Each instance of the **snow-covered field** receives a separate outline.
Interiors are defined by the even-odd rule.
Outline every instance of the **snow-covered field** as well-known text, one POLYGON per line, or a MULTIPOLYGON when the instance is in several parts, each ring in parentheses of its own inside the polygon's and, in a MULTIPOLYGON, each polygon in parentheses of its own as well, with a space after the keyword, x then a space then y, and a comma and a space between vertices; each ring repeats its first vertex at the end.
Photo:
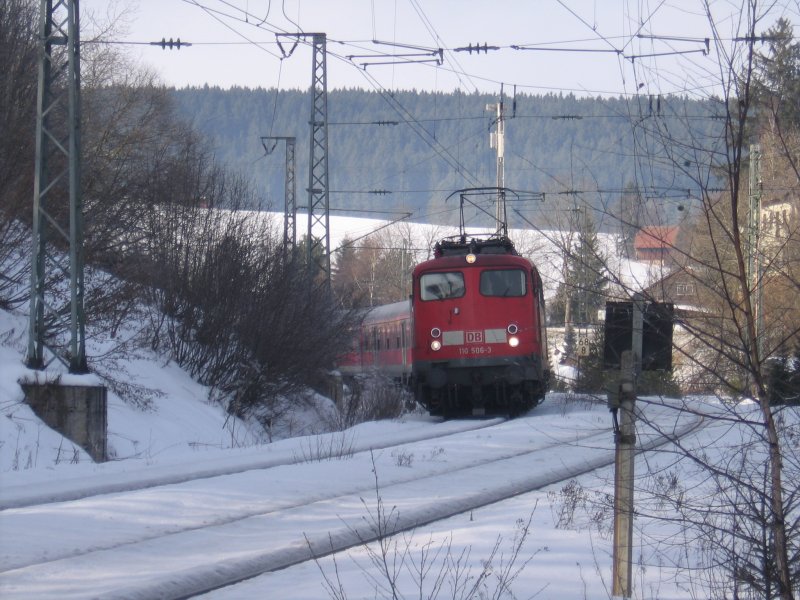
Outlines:
MULTIPOLYGON (((0 325, 7 343, 0 350, 2 464, 0 502, 0 518, 0 598, 152 597, 155 588, 201 583, 212 573, 245 571, 260 560, 287 560, 306 551, 302 533, 319 545, 361 523, 368 529, 381 510, 388 519, 414 519, 440 505, 457 506, 456 500, 476 495, 488 501, 497 489, 546 473, 554 473, 610 455, 613 444, 610 415, 603 404, 553 394, 526 418, 469 432, 492 423, 470 421, 441 423, 420 414, 388 422, 361 425, 345 432, 294 437, 267 445, 208 401, 208 391, 158 356, 141 356, 123 365, 134 380, 155 390, 150 411, 135 409, 109 393, 109 443, 118 459, 98 466, 38 420, 23 403, 17 379, 30 374, 21 363, 26 319, 0 312, 0 325), (557 442, 564 444, 547 456, 532 454, 482 470, 459 470, 491 455, 525 452, 557 442), (344 459, 327 458, 335 450, 345 450, 344 459), (202 528, 206 523, 220 523, 216 533, 202 528), (421 438, 445 433, 458 434, 428 441, 421 438), (426 476, 411 487, 401 483, 426 476), (291 515, 277 510, 297 506, 291 515), (184 481, 201 473, 206 479, 184 481), (89 555, 88 548, 108 550, 89 555)), ((610 593, 611 520, 606 499, 613 478, 611 468, 604 467, 511 499, 485 505, 389 538, 385 547, 403 597, 432 597, 436 587, 471 586, 485 573, 480 587, 487 595, 502 586, 498 577, 516 576, 510 587, 517 598, 607 598, 610 593), (417 572, 426 565, 431 568, 423 578, 417 572), (483 568, 491 558, 490 573, 483 568)), ((210 598, 337 598, 325 586, 340 585, 346 598, 385 597, 386 578, 371 560, 372 544, 287 568, 206 594, 210 598)), ((637 549, 636 598, 690 598, 690 589, 669 565, 671 559, 644 545, 637 549)), ((644 483, 662 459, 673 462, 672 454, 652 451, 639 460, 637 468, 644 483)), ((708 426, 687 438, 695 447, 719 446, 726 437, 708 426)), ((651 407, 669 430, 682 412, 651 407)), ((637 522, 637 528, 652 531, 659 523, 637 522)))
MULTIPOLYGON (((81 449, 48 428, 25 406, 18 381, 40 376, 22 366, 27 337, 27 316, 0 312, 0 598, 151 597, 189 582, 218 581, 220 573, 245 573, 260 561, 273 560, 286 564, 307 552, 304 533, 317 549, 354 531, 366 532, 392 520, 433 521, 384 540, 286 568, 208 593, 207 598, 392 598, 390 580, 405 598, 462 598, 474 586, 477 598, 609 598, 611 593, 611 516, 608 495, 613 489, 613 470, 603 464, 613 448, 611 417, 603 403, 554 393, 526 417, 500 424, 478 421, 443 422, 418 414, 329 434, 332 406, 320 397, 282 426, 280 438, 269 444, 264 434, 229 416, 208 398, 210 392, 165 358, 142 350, 114 362, 115 372, 149 391, 150 407, 138 409, 109 392, 108 429, 112 462, 94 465, 81 449), (568 480, 535 486, 536 478, 559 473, 568 480), (475 507, 460 512, 457 502, 476 497, 475 507), (489 456, 509 456, 509 460, 482 465, 489 456), (495 502, 499 490, 518 495, 495 502), (449 508, 450 517, 437 519, 441 507, 449 508)), ((707 598, 703 577, 693 570, 702 555, 699 543, 648 506, 636 520, 634 598, 707 598)), ((669 444, 639 455, 636 487, 643 499, 668 474, 675 476, 680 493, 701 493, 707 476, 675 453, 669 444)), ((650 399, 639 402, 654 424, 670 433, 697 419, 694 413, 713 415, 722 409, 714 400, 692 399, 679 403, 650 399)), ((743 434, 733 425, 708 418, 681 443, 712 458, 729 456, 743 434)), ((653 440, 655 431, 641 424, 639 441, 653 440)), ((105 352, 108 341, 89 347, 90 356, 105 352)), ((95 374, 78 380, 96 382, 95 374)))
MULTIPOLYGON (((608 489, 610 469, 579 474, 613 459, 613 444, 609 415, 603 405, 554 395, 529 415, 508 423, 469 421, 442 423, 424 416, 358 426, 345 432, 294 438, 271 444, 230 450, 186 443, 189 449, 163 450, 158 456, 96 465, 62 465, 4 473, 2 506, 18 506, 0 511, 0 596, 14 598, 153 597, 159 593, 177 593, 252 572, 261 565, 287 565, 307 555, 305 536, 320 553, 356 529, 366 539, 378 526, 388 526, 395 520, 410 524, 434 519, 442 508, 451 518, 417 527, 387 542, 387 553, 406 597, 421 584, 428 598, 439 581, 449 586, 470 586, 492 556, 492 574, 484 581, 487 593, 500 585, 495 576, 505 568, 520 572, 511 588, 522 598, 542 589, 542 597, 606 597, 610 565, 610 515, 595 520, 585 506, 576 506, 565 482, 499 502, 493 500, 572 475, 588 495, 608 489), (421 582, 413 579, 423 560, 430 560, 432 569, 421 582), (29 504, 47 499, 79 498, 44 504, 29 504), (199 474, 205 478, 169 485, 199 474), (487 464, 490 458, 507 457, 505 461, 487 464)), ((348 598, 373 598, 385 579, 370 563, 368 548, 361 548, 285 569, 207 595, 214 598, 326 598, 325 578, 339 578, 348 598)), ((670 429, 680 414, 659 405, 646 408, 670 429)), ((661 585, 662 571, 652 571, 647 585, 661 585)), ((109 431, 121 425, 110 414, 109 431)))
MULTIPOLYGON (((330 237, 331 251, 335 252, 346 238, 361 243, 371 234, 392 236, 396 244, 401 245, 399 236, 403 236, 415 250, 418 262, 429 258, 432 244, 445 237, 457 235, 460 231, 455 227, 401 222, 394 224, 384 220, 356 217, 330 216, 330 237)), ((520 253, 534 262, 541 274, 547 299, 553 295, 559 282, 563 280, 563 249, 566 244, 566 234, 558 231, 536 231, 529 229, 510 229, 508 235, 520 253)), ((663 275, 659 267, 633 261, 619 253, 617 234, 598 233, 598 241, 609 268, 627 289, 639 290, 650 284, 654 279, 663 275)), ((269 218, 281 222, 282 214, 272 213, 253 213, 260 218, 269 218)), ((487 228, 467 227, 468 236, 488 232, 487 228)), ((297 223, 305 224, 307 215, 298 214, 297 223)), ((297 235, 302 235, 305 230, 301 228, 297 235)))

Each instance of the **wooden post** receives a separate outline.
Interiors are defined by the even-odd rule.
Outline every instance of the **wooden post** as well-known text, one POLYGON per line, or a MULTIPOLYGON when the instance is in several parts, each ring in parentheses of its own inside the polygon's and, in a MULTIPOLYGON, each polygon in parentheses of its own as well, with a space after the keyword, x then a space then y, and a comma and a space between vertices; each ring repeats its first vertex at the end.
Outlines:
POLYGON ((630 598, 632 583, 632 536, 635 429, 634 419, 635 391, 633 376, 633 352, 625 351, 622 356, 622 363, 619 386, 619 428, 616 436, 615 463, 614 532, 612 594, 615 598, 630 598))
POLYGON ((632 350, 622 352, 617 404, 619 416, 619 424, 616 434, 615 455, 614 543, 612 581, 612 596, 616 598, 632 598, 633 513, 634 493, 634 469, 636 436, 635 426, 636 379, 641 369, 641 362, 643 339, 643 299, 637 295, 634 299, 633 308, 632 350))

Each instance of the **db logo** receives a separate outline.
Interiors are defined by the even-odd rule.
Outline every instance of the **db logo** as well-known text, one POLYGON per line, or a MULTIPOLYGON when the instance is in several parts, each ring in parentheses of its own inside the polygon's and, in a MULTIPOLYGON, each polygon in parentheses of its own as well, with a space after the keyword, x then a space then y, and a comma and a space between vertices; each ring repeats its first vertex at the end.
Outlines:
POLYGON ((466 343, 484 343, 484 332, 480 330, 476 331, 465 331, 466 339, 466 343))

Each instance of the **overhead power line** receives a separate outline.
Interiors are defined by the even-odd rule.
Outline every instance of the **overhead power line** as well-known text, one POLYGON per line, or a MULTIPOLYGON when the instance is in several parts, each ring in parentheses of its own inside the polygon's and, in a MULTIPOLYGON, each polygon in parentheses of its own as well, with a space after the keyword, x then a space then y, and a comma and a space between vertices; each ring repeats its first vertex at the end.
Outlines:
POLYGON ((569 52, 592 53, 611 53, 619 55, 623 54, 622 50, 610 48, 583 48, 555 47, 532 45, 511 45, 509 48, 520 51, 532 51, 555 52, 569 52))

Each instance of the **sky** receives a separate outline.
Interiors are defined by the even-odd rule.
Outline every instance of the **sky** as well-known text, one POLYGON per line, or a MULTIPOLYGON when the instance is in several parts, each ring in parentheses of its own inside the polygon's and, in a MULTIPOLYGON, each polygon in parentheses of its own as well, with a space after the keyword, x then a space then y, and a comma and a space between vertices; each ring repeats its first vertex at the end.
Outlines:
MULTIPOLYGON (((81 0, 82 40, 91 40, 101 23, 116 22, 117 26, 108 37, 130 52, 135 61, 155 68, 166 85, 274 87, 307 89, 311 82, 311 49, 304 44, 291 51, 293 38, 282 37, 283 52, 276 42, 276 33, 326 33, 328 55, 328 88, 413 89, 499 93, 502 83, 505 93, 557 93, 584 95, 656 94, 681 93, 707 95, 717 74, 717 56, 741 30, 739 2, 711 2, 719 45, 703 41, 715 37, 700 0, 417 0, 81 0), (188 42, 194 45, 169 51, 148 44, 162 39, 188 42), (415 62, 435 60, 440 48, 442 64, 415 62), (486 44, 487 51, 476 52, 473 47, 486 44)), ((764 32, 780 15, 798 23, 796 2, 781 0, 774 5, 758 29, 764 32)))

